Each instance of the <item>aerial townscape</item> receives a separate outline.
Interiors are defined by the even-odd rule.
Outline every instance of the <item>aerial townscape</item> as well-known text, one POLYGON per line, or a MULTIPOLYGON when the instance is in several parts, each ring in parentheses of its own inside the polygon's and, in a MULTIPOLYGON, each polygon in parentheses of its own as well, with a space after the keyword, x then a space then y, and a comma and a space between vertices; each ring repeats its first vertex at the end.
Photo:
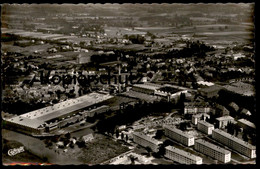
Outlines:
POLYGON ((1 86, 2 96, 1 105, 2 127, 2 165, 81 165, 133 165, 224 164, 256 164, 256 126, 257 120, 255 95, 255 70, 254 3, 202 4, 125 4, 1 4, 1 86))

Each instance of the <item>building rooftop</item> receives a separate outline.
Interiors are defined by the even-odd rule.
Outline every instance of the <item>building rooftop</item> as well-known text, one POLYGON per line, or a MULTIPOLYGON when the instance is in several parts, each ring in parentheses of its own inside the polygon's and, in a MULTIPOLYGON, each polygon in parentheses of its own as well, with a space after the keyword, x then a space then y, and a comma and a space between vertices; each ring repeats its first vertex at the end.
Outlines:
POLYGON ((200 120, 197 122, 205 126, 210 127, 214 127, 214 125, 205 121, 201 120, 200 120))
POLYGON ((92 105, 103 101, 111 98, 114 97, 110 95, 106 95, 93 92, 89 94, 79 97, 75 99, 68 100, 57 104, 33 111, 15 117, 10 119, 8 119, 8 121, 20 124, 21 125, 33 128, 36 128, 48 121, 58 117, 63 116, 69 113, 92 105))
POLYGON ((232 102, 228 105, 231 107, 236 111, 240 110, 239 109, 239 106, 234 102, 232 102))
POLYGON ((256 147, 250 144, 249 143, 242 140, 224 131, 219 129, 216 129, 212 131, 220 134, 226 137, 231 139, 239 144, 243 145, 248 148, 251 149, 256 149, 256 147))
POLYGON ((214 85, 214 83, 205 81, 199 81, 197 82, 199 85, 212 86, 214 85))
POLYGON ((243 108, 241 112, 242 114, 251 115, 251 112, 248 110, 244 108, 243 108))
POLYGON ((137 87, 138 87, 151 90, 157 90, 163 86, 155 84, 149 83, 145 83, 143 84, 135 84, 132 86, 137 87))
POLYGON ((239 119, 238 122, 240 122, 250 127, 255 129, 256 128, 255 124, 245 119, 239 119))
POLYGON ((135 132, 132 134, 140 137, 146 140, 151 142, 156 145, 162 144, 162 142, 151 137, 144 134, 145 133, 139 132, 135 132))
POLYGON ((159 89, 159 90, 164 92, 171 93, 171 94, 176 93, 182 90, 178 89, 177 89, 173 87, 169 86, 164 86, 159 89))
POLYGON ((234 120, 234 118, 230 116, 223 116, 215 119, 219 121, 233 120, 234 120))
POLYGON ((202 139, 199 139, 195 141, 195 143, 199 143, 204 145, 221 153, 226 154, 230 154, 231 152, 214 144, 213 144, 202 139))
POLYGON ((177 153, 182 155, 186 157, 195 161, 199 161, 203 159, 200 157, 185 151, 172 146, 168 146, 164 148, 166 148, 166 149, 177 153))
POLYGON ((23 126, 29 127, 31 128, 35 128, 35 129, 40 127, 43 123, 44 125, 44 122, 36 119, 32 119, 34 120, 25 117, 19 116, 17 116, 10 119, 5 120, 8 121, 18 124, 19 124, 23 126))
POLYGON ((177 127, 171 127, 167 125, 165 125, 164 128, 166 128, 170 130, 183 136, 187 138, 195 138, 193 136, 188 134, 185 132, 181 130, 176 128, 177 127))
POLYGON ((210 107, 208 103, 206 102, 184 102, 184 106, 187 107, 210 107))

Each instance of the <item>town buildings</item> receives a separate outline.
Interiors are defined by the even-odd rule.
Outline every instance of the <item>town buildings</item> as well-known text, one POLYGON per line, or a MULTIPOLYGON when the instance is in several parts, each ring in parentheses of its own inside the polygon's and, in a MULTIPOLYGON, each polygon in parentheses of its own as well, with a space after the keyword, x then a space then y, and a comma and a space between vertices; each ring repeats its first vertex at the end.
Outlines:
POLYGON ((166 149, 165 156, 166 157, 172 160, 182 164, 202 164, 202 158, 198 156, 196 156, 190 153, 174 147, 172 146, 168 146, 164 149, 166 149))
POLYGON ((256 147, 234 136, 227 133, 226 132, 219 129, 216 129, 212 131, 212 138, 221 143, 238 152, 250 158, 256 158, 256 147))
POLYGON ((231 161, 231 152, 213 144, 202 139, 197 139, 195 142, 195 150, 196 150, 204 154, 220 161, 224 163, 227 163, 231 161))

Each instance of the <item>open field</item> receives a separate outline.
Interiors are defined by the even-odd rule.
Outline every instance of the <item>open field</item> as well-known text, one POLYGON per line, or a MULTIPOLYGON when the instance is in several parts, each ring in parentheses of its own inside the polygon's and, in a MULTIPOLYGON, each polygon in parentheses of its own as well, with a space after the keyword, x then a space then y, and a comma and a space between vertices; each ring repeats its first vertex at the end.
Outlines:
POLYGON ((121 36, 126 34, 127 35, 138 34, 142 35, 146 34, 146 32, 133 29, 127 28, 111 27, 106 27, 105 29, 105 33, 106 33, 108 37, 117 37, 115 36, 121 37, 121 36), (122 35, 119 35, 120 34, 122 35))
POLYGON ((32 55, 33 53, 33 52, 37 51, 42 53, 43 54, 47 54, 47 49, 52 47, 52 45, 47 43, 46 44, 38 45, 33 45, 25 47, 15 46, 14 47, 13 42, 9 43, 11 42, 6 43, 2 42, 1 44, 2 46, 2 50, 5 51, 21 53, 25 55, 32 55))

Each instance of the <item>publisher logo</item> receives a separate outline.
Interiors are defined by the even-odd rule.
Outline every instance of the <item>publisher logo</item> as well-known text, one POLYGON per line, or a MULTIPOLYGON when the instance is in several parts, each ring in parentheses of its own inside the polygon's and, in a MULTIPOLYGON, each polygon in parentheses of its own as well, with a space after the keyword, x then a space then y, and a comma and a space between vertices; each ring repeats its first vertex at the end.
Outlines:
POLYGON ((25 151, 24 147, 22 145, 21 147, 8 150, 8 155, 10 156, 14 156, 25 151))

